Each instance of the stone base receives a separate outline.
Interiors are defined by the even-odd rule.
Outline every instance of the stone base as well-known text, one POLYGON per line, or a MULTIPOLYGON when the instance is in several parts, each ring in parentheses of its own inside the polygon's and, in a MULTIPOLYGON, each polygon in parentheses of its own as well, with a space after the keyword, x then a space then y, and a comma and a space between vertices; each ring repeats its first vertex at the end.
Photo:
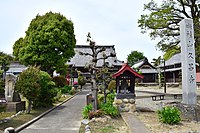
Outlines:
POLYGON ((128 99, 124 98, 126 99, 115 99, 114 104, 113 102, 114 106, 116 106, 120 112, 135 112, 136 110, 135 99, 128 99))
POLYGON ((200 121, 200 105, 189 105, 181 103, 179 103, 175 105, 176 107, 180 109, 181 113, 181 117, 182 119, 186 119, 190 121, 200 121))
POLYGON ((20 101, 22 102, 8 102, 6 106, 6 112, 16 112, 16 113, 20 111, 25 110, 25 101, 20 101))

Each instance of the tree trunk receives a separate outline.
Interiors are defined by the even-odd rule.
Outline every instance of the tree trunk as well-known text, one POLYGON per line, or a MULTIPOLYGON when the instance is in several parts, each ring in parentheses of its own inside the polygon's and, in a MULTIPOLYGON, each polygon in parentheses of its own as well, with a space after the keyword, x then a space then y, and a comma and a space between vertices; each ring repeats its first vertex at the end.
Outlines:
MULTIPOLYGON (((93 102, 93 106, 92 110, 94 113, 97 109, 98 104, 97 95, 97 90, 95 77, 93 78, 92 79, 92 93, 94 101, 93 102)), ((94 75, 93 74, 93 76, 94 76, 94 75)))

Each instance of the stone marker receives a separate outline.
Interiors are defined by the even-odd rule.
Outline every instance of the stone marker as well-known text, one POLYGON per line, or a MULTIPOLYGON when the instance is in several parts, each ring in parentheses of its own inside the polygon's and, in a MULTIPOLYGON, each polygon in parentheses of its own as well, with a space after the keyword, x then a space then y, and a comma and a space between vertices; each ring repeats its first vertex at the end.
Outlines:
POLYGON ((17 79, 17 77, 16 76, 12 74, 8 74, 7 76, 6 74, 5 83, 5 97, 8 102, 12 102, 13 100, 14 89, 15 83, 17 79))
POLYGON ((194 37, 193 20, 191 19, 183 19, 180 23, 180 36, 181 48, 182 72, 182 84, 183 102, 184 104, 195 105, 196 105, 197 101, 196 90, 196 71, 195 56, 194 37))

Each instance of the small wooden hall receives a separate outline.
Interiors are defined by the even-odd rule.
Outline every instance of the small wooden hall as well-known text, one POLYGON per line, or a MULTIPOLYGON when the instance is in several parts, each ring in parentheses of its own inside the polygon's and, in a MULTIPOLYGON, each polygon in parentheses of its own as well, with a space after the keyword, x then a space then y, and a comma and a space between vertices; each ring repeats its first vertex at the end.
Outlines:
POLYGON ((113 78, 116 78, 116 90, 117 94, 116 97, 117 99, 121 99, 128 98, 128 99, 135 98, 135 78, 139 78, 143 79, 144 77, 145 76, 141 75, 135 71, 126 63, 124 64, 123 65, 119 71, 113 74, 113 78))

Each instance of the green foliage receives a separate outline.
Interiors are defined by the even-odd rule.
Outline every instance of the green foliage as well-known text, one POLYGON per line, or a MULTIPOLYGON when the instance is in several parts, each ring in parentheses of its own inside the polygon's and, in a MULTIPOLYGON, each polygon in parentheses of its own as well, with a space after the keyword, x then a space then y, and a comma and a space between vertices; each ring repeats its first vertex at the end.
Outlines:
POLYGON ((5 72, 10 68, 8 66, 13 59, 13 57, 5 53, 1 52, 0 53, 0 66, 1 74, 2 76, 3 72, 5 72))
POLYGON ((54 77, 53 78, 54 83, 55 81, 56 87, 64 87, 66 85, 66 81, 65 77, 61 76, 56 76, 54 77))
POLYGON ((19 60, 19 53, 21 48, 23 47, 24 43, 23 42, 23 38, 22 37, 18 39, 13 46, 13 55, 15 56, 15 60, 19 60))
POLYGON ((68 93, 72 90, 72 86, 65 85, 65 86, 61 88, 61 93, 64 94, 68 93))
POLYGON ((77 89, 76 91, 73 87, 69 92, 70 95, 75 95, 73 94, 77 93, 77 89))
POLYGON ((92 104, 88 104, 90 105, 87 105, 83 108, 82 113, 82 115, 84 119, 88 119, 89 117, 89 112, 92 111, 92 104))
POLYGON ((57 90, 57 94, 56 95, 53 99, 54 102, 59 100, 62 96, 62 94, 61 89, 55 89, 57 90))
POLYGON ((148 14, 144 14, 140 16, 142 17, 138 20, 138 25, 141 29, 142 34, 143 33, 148 33, 151 38, 154 39, 158 40, 156 47, 165 52, 169 49, 173 48, 177 46, 179 47, 180 41, 180 31, 179 29, 180 25, 179 25, 181 20, 185 18, 188 18, 193 19, 194 27, 195 46, 196 54, 196 60, 199 64, 200 60, 199 56, 200 54, 200 28, 196 28, 200 26, 200 22, 199 13, 200 9, 199 6, 200 2, 198 1, 184 0, 163 0, 159 5, 157 1, 153 0, 150 0, 147 4, 144 5, 144 10, 148 11, 148 14))
POLYGON ((1 77, 0 79, 0 94, 4 94, 5 90, 5 83, 1 77))
POLYGON ((53 99, 57 94, 57 92, 55 88, 55 84, 52 80, 50 75, 46 72, 42 71, 40 71, 39 76, 39 83, 41 87, 40 93, 39 94, 36 100, 34 100, 33 105, 35 108, 42 107, 46 107, 51 106, 54 101, 54 99, 53 99))
POLYGON ((161 59, 162 59, 160 55, 157 59, 155 57, 151 63, 155 66, 159 66, 161 63, 161 59))
POLYGON ((56 72, 60 74, 60 75, 65 77, 67 73, 68 66, 69 65, 65 64, 64 65, 56 68, 56 72))
POLYGON ((132 52, 128 55, 127 59, 129 66, 133 66, 136 62, 142 59, 146 58, 143 54, 142 52, 136 51, 130 51, 132 52))
POLYGON ((36 107, 46 107, 52 105, 53 99, 57 94, 56 88, 55 90, 54 88, 55 84, 51 79, 50 75, 47 73, 43 71, 39 71, 41 70, 37 67, 29 67, 29 68, 21 73, 20 74, 15 86, 15 90, 23 95, 28 100, 30 104, 33 103, 33 106, 36 107))
POLYGON ((45 71, 52 75, 54 70, 59 70, 60 65, 61 66, 65 66, 65 64, 68 60, 71 57, 75 54, 74 50, 76 42, 74 31, 73 23, 71 20, 67 20, 65 16, 64 16, 59 13, 55 13, 49 12, 44 15, 37 15, 31 22, 26 32, 26 35, 23 40, 23 46, 24 47, 20 48, 18 56, 20 61, 25 65, 33 65, 40 66, 41 70, 45 71))
POLYGON ((114 99, 116 96, 117 95, 113 92, 114 93, 109 93, 107 96, 107 103, 113 104, 114 100, 114 99))
POLYGON ((112 116, 110 117, 114 118, 119 116, 119 112, 117 108, 113 106, 113 104, 106 102, 108 103, 102 104, 100 105, 100 109, 104 111, 103 112, 107 115, 112 116))
POLYGON ((111 80, 109 84, 108 85, 108 90, 112 91, 116 89, 116 81, 115 80, 111 80))
POLYGON ((19 78, 16 83, 15 87, 15 91, 16 90, 20 93, 25 97, 26 97, 26 99, 30 101, 34 101, 38 96, 40 92, 41 88, 40 83, 39 85, 40 81, 39 75, 40 71, 39 68, 33 67, 29 67, 29 68, 21 73, 20 72, 19 78))
POLYGON ((104 96, 103 94, 98 94, 98 102, 99 104, 103 104, 104 96))
POLYGON ((180 116, 180 112, 178 108, 169 106, 165 106, 167 107, 162 108, 162 110, 159 110, 158 113, 159 118, 161 122, 166 123, 171 125, 179 123, 181 120, 180 116))
POLYGON ((164 57, 163 55, 164 60, 168 60, 169 59, 174 55, 181 52, 179 47, 177 46, 176 48, 172 48, 167 50, 164 55, 164 57))
POLYGON ((78 76, 78 84, 81 85, 81 89, 82 87, 82 86, 86 84, 86 79, 82 76, 78 76))

